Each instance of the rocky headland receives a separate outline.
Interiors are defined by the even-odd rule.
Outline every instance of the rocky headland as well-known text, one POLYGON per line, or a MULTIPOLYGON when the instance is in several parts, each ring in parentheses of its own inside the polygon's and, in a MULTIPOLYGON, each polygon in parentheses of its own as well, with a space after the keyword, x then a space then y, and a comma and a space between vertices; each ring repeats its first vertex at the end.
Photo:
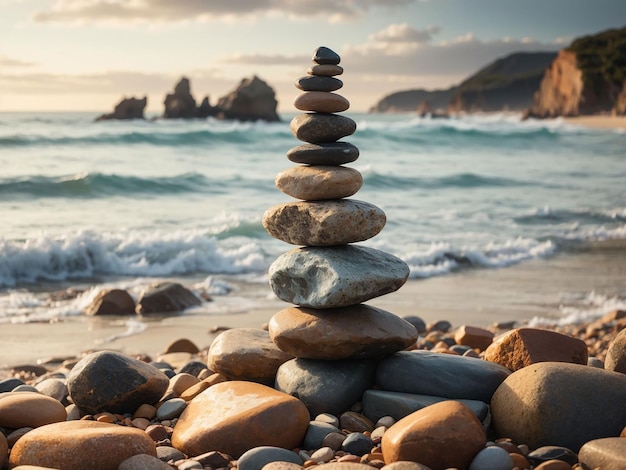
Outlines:
POLYGON ((532 106, 525 113, 526 117, 540 118, 569 117, 584 115, 607 114, 622 116, 626 114, 626 26, 625 28, 609 30, 601 33, 576 39, 569 47, 560 51, 558 56, 546 71, 539 89, 535 94, 532 106))
POLYGON ((144 111, 147 104, 147 96, 140 99, 133 97, 130 98, 123 98, 115 107, 113 112, 108 114, 104 114, 96 118, 96 121, 113 120, 145 119, 144 115, 144 111))

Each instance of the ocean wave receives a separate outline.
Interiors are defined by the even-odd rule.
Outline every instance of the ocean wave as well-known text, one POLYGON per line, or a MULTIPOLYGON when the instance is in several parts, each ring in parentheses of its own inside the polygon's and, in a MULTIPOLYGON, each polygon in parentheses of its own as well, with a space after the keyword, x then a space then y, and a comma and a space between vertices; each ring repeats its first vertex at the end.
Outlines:
POLYGON ((206 176, 196 172, 192 172, 173 176, 157 177, 141 177, 99 173, 80 173, 72 175, 52 176, 37 175, 26 177, 0 178, 0 196, 6 197, 59 198, 72 198, 76 197, 85 198, 138 195, 171 195, 189 193, 207 193, 226 192, 238 187, 248 188, 255 185, 253 180, 244 180, 239 177, 210 179, 206 176))
POLYGON ((10 287, 25 283, 34 283, 42 281, 62 281, 74 279, 91 279, 96 276, 109 275, 160 277, 200 273, 215 274, 236 274, 263 271, 268 267, 259 243, 253 240, 244 240, 240 243, 234 243, 230 240, 222 242, 206 232, 196 230, 170 233, 136 231, 125 233, 97 233, 89 230, 57 237, 47 236, 21 241, 0 241, 0 287, 10 287))
POLYGON ((499 243, 493 242, 481 247, 454 247, 447 243, 435 243, 425 250, 409 253, 403 258, 411 269, 410 278, 423 278, 447 274, 461 269, 478 268, 500 268, 509 266, 533 259, 548 257, 556 251, 557 247, 552 241, 548 240, 543 242, 532 239, 518 238, 499 243))
POLYGON ((535 209, 526 214, 513 218, 516 223, 522 225, 536 225, 572 223, 570 222, 583 223, 600 224, 613 222, 626 221, 626 208, 602 209, 579 209, 575 210, 559 209, 553 209, 547 205, 543 207, 535 209))
POLYGON ((533 186, 539 183, 520 180, 510 178, 486 176, 473 173, 461 173, 431 178, 392 175, 379 173, 366 169, 363 173, 365 183, 368 187, 375 188, 389 188, 404 189, 415 188, 432 189, 455 188, 499 187, 533 186))
POLYGON ((560 305, 560 317, 556 318, 542 317, 537 316, 532 318, 529 322, 529 326, 534 327, 540 327, 548 325, 562 325, 579 324, 596 320, 608 313, 615 310, 626 310, 626 298, 615 296, 606 296, 593 291, 580 299, 575 299, 573 306, 571 301, 567 303, 560 305))

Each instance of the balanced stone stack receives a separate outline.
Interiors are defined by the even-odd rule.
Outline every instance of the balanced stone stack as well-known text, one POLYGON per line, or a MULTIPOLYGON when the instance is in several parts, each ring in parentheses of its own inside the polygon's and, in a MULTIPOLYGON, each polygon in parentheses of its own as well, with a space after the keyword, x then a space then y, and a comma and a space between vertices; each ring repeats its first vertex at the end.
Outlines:
POLYGON ((352 244, 370 239, 380 232, 386 223, 385 213, 373 204, 349 198, 361 188, 364 179, 357 170, 343 166, 358 159, 359 151, 354 145, 339 140, 354 133, 357 125, 351 118, 335 114, 349 109, 349 101, 334 92, 344 85, 336 76, 343 73, 339 55, 325 47, 318 47, 313 56, 314 65, 307 71, 308 75, 297 80, 296 87, 304 92, 295 99, 294 107, 306 113, 296 116, 291 122, 291 129, 296 138, 307 143, 288 150, 287 159, 300 164, 278 174, 275 182, 279 190, 300 201, 281 204, 268 209, 263 218, 263 225, 270 235, 285 242, 301 246, 280 256, 269 268, 270 286, 280 299, 296 305, 275 314, 269 324, 270 338, 279 349, 297 357, 278 368, 276 387, 303 400, 312 413, 319 411, 332 412, 333 406, 324 398, 318 407, 310 396, 316 393, 310 390, 313 375, 318 379, 318 390, 326 390, 329 400, 342 396, 344 403, 336 403, 337 409, 361 398, 358 394, 370 386, 373 375, 373 359, 404 349, 416 342, 417 332, 411 324, 391 313, 361 303, 392 292, 405 283, 409 273, 406 263, 392 255, 376 249, 352 244), (345 374, 361 374, 354 381, 360 384, 348 395, 331 387, 332 377, 328 375, 339 374, 342 384, 350 383, 345 374))

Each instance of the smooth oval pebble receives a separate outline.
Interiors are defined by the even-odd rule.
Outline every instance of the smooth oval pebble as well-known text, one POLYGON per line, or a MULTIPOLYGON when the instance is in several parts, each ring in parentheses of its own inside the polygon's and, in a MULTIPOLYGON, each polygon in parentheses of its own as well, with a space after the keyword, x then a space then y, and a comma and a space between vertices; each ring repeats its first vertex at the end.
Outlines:
POLYGON ((187 404, 184 399, 178 398, 173 398, 162 403, 157 410, 157 414, 156 415, 159 420, 166 420, 175 418, 179 417, 182 412, 186 408, 187 404))
POLYGON ((49 424, 31 431, 18 440, 11 452, 9 462, 11 468, 20 465, 36 465, 67 470, 102 470, 117 469, 121 462, 134 455, 145 454, 156 456, 156 447, 151 438, 144 432, 134 428, 92 421, 81 420, 49 424))
POLYGON ((359 149, 355 146, 347 142, 329 142, 327 143, 309 143, 291 148, 287 153, 287 157, 291 162, 313 165, 332 165, 336 166, 352 162, 358 159, 359 153, 359 149))
POLYGON ((344 97, 334 93, 314 91, 303 93, 297 96, 294 102, 294 107, 299 110, 323 113, 334 113, 346 111, 350 105, 349 101, 344 97))
POLYGON ((469 467, 469 470, 512 470, 514 466, 514 462, 507 451, 497 446, 489 446, 481 450, 473 459, 469 467))
POLYGON ((303 91, 310 91, 331 92, 340 89, 343 85, 342 81, 333 77, 308 75, 300 78, 295 82, 295 87, 303 91))
POLYGON ((342 138, 353 134, 356 130, 356 122, 347 117, 334 114, 307 113, 298 115, 291 120, 290 127, 294 136, 300 140, 311 143, 317 143, 334 142, 342 138))
POLYGON ((316 64, 307 69, 307 74, 310 75, 331 77, 343 74, 343 69, 340 65, 326 64, 316 64))
POLYGON ((341 166, 318 165, 314 166, 296 166, 280 172, 276 177, 275 181, 276 187, 284 193, 295 198, 309 201, 316 200, 328 200, 345 198, 355 194, 362 187, 363 181, 362 174, 355 169, 341 166))
POLYGON ((294 452, 290 450, 282 448, 270 446, 262 446, 253 448, 244 453, 238 460, 237 470, 260 470, 269 463, 278 461, 294 463, 299 465, 303 464, 301 458, 294 452))
POLYGON ((269 234, 278 239, 294 245, 317 246, 331 246, 342 245, 367 240, 377 235, 383 228, 386 222, 385 213, 379 208, 367 202, 349 199, 326 201, 303 201, 278 205, 267 209, 263 217, 263 225, 269 234))
POLYGON ((15 429, 26 427, 37 427, 66 420, 67 416, 65 407, 57 400, 37 392, 7 392, 0 394, 0 426, 8 428, 15 429))

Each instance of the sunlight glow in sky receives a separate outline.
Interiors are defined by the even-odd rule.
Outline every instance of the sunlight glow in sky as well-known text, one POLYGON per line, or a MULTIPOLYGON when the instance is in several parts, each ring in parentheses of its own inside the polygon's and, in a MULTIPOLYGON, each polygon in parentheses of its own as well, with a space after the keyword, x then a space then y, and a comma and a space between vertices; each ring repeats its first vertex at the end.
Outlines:
POLYGON ((440 88, 455 84, 495 59, 517 51, 557 50, 567 46, 573 38, 626 24, 626 0, 175 0, 0 0, 0 111, 75 110, 109 112, 123 96, 148 96, 148 112, 161 114, 164 98, 181 76, 189 76, 196 101, 209 94, 212 104, 235 87, 241 79, 256 74, 276 90, 280 111, 294 111, 292 103, 298 92, 292 83, 306 72, 315 47, 325 45, 342 55, 344 87, 338 92, 350 100, 352 111, 365 111, 392 91, 420 88, 440 88))

